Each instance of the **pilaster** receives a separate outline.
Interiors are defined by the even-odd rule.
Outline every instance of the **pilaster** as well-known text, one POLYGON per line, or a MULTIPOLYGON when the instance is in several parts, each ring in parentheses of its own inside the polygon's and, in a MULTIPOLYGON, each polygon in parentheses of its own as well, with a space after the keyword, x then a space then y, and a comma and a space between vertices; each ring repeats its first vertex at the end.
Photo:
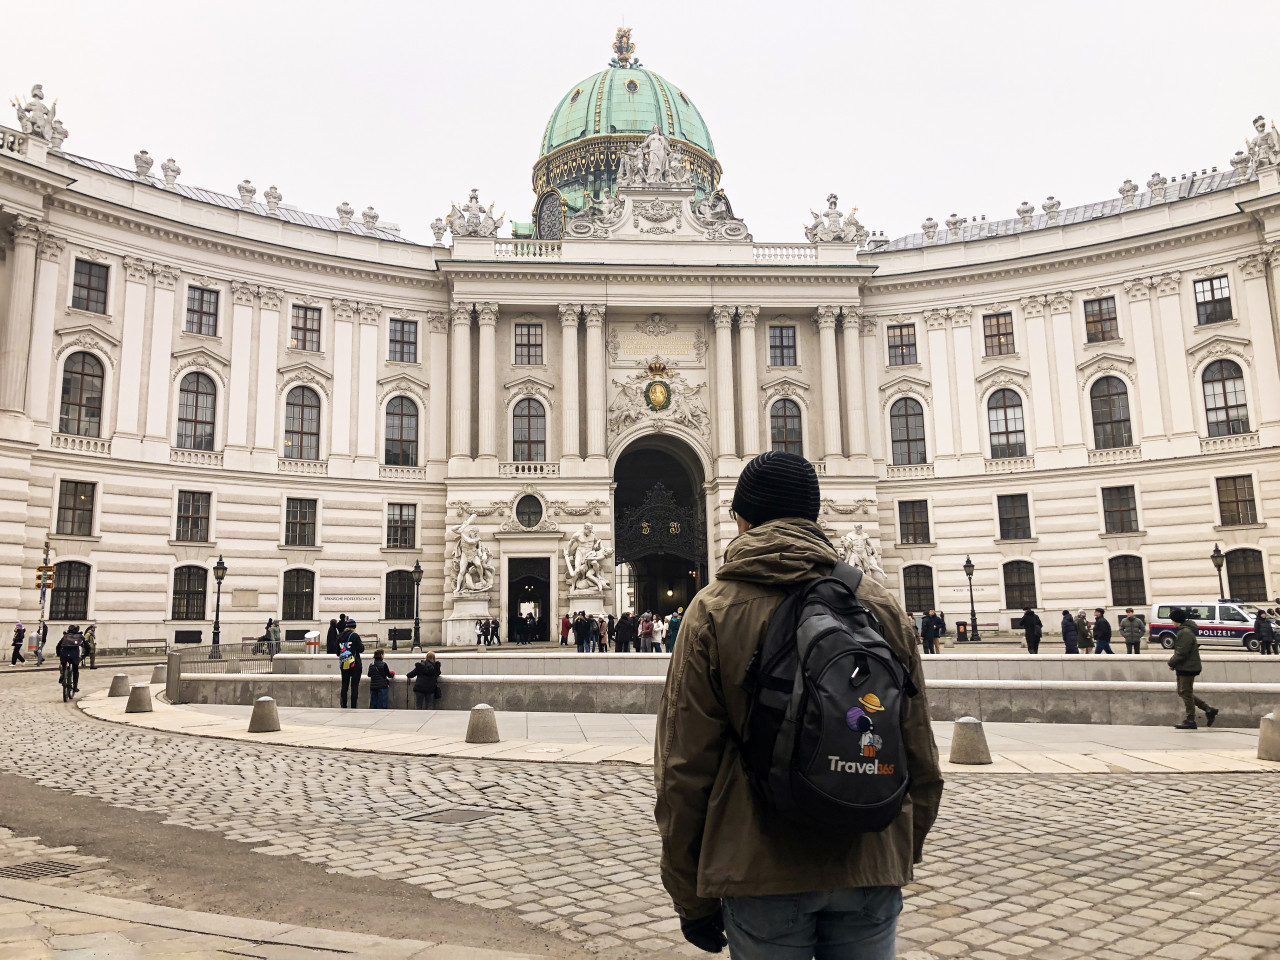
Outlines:
POLYGON ((480 458, 496 459, 497 452, 496 433, 496 328, 499 307, 496 303, 484 302, 475 305, 479 328, 479 354, 477 386, 478 436, 478 454, 480 458))
POLYGON ((452 358, 450 451, 452 457, 471 457, 471 337, 472 303, 453 303, 451 309, 452 340, 451 349, 452 358))
POLYGON ((721 305, 712 307, 711 316, 715 326, 716 360, 717 450, 719 457, 734 457, 736 452, 733 389, 732 327, 734 307, 721 305))
POLYGON ((578 326, 581 308, 576 304, 562 304, 558 307, 561 326, 561 359, 563 392, 563 408, 561 414, 562 439, 561 446, 562 458, 578 458, 580 454, 579 433, 580 435, 578 340, 578 326))
MULTIPOLYGON (((351 460, 354 456, 352 441, 352 390, 343 388, 349 386, 354 377, 347 376, 345 384, 335 381, 330 420, 330 462, 351 460)), ((344 358, 349 365, 356 357, 356 304, 346 299, 334 299, 332 303, 333 311, 333 341, 332 348, 336 368, 337 358, 344 358)))
POLYGON ((583 304, 583 311, 586 333, 587 454, 589 458, 598 458, 602 463, 607 454, 606 431, 605 357, 603 339, 604 306, 600 304, 583 304))
POLYGON ((3 334, 0 338, 0 409, 23 414, 25 405, 28 360, 31 347, 32 313, 35 291, 37 247, 41 234, 38 222, 19 215, 12 231, 14 248, 11 272, 11 287, 3 334))
POLYGON ((739 387, 741 439, 741 454, 744 459, 749 459, 761 452, 761 443, 759 413, 759 393, 756 342, 759 306, 742 306, 738 308, 739 354, 739 387))
POLYGON ((1272 319, 1270 298, 1268 290, 1268 270, 1275 267, 1275 254, 1271 247, 1259 253, 1236 260, 1237 270, 1242 279, 1245 314, 1253 345, 1255 370, 1264 371, 1263 375, 1254 377, 1257 400, 1259 428, 1275 427, 1280 421, 1280 380, 1277 376, 1278 364, 1276 340, 1277 328, 1272 319))
MULTIPOLYGON (((369 480, 378 477, 378 442, 377 377, 380 355, 380 337, 382 306, 362 301, 357 308, 359 351, 358 374, 348 388, 356 392, 356 454, 358 462, 355 475, 369 480)), ((335 383, 335 396, 338 391, 335 383)))
POLYGON ((49 425, 51 417, 50 404, 51 395, 50 382, 54 348, 54 329, 58 278, 65 241, 45 231, 38 244, 30 353, 27 371, 27 413, 34 421, 42 425, 49 425))
POLYGON ((427 443, 427 458, 432 461, 444 461, 447 456, 448 410, 446 400, 448 396, 448 351, 449 347, 448 324, 443 311, 429 310, 425 313, 429 344, 428 367, 430 373, 429 424, 427 443))
MULTIPOLYGON (((1124 283, 1123 287, 1128 299, 1129 321, 1133 339, 1134 356, 1155 358, 1159 355, 1153 314, 1153 305, 1150 294, 1155 282, 1152 278, 1139 278, 1124 283)), ((1143 456, 1159 456, 1161 451, 1168 446, 1161 392, 1162 383, 1167 379, 1159 376, 1139 377, 1137 386, 1140 406, 1140 438, 1143 456)))
POLYGON ((279 343, 281 334, 283 295, 277 288, 264 287, 260 290, 259 311, 259 329, 257 341, 257 368, 256 389, 254 397, 255 423, 253 442, 255 466, 260 469, 271 469, 279 450, 277 442, 277 419, 280 403, 278 392, 279 343))
POLYGON ((821 379, 821 413, 823 436, 823 458, 828 459, 841 456, 841 433, 837 354, 836 343, 836 323, 842 308, 830 305, 817 307, 813 318, 819 333, 819 343, 821 379))
POLYGON ((153 262, 149 268, 154 277, 154 289, 152 305, 150 352, 148 367, 147 413, 144 443, 144 458, 150 462, 164 463, 169 461, 169 416, 172 393, 171 369, 175 318, 176 287, 181 273, 174 267, 153 262))

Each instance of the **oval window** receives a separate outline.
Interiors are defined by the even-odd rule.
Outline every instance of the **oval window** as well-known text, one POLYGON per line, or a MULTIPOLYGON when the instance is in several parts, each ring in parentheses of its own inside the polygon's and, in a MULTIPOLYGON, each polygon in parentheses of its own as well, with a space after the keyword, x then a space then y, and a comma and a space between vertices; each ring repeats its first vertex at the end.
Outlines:
POLYGON ((634 94, 638 92, 639 84, 633 79, 629 79, 625 85, 628 92, 634 94))
POLYGON ((569 102, 572 104, 578 99, 582 92, 581 88, 577 88, 573 93, 570 98, 569 102))
POLYGON ((535 528, 541 522, 543 514, 542 504, 538 497, 531 495, 525 495, 518 500, 515 511, 517 520, 521 526, 527 529, 535 528))

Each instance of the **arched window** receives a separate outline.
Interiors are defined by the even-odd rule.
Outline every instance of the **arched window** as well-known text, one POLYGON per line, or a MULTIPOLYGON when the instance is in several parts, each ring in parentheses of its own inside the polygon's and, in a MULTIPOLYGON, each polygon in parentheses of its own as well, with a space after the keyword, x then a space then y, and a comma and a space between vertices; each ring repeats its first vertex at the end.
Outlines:
POLYGON ((1011 610, 1023 610, 1029 607, 1034 609, 1037 605, 1037 598, 1034 571, 1034 565, 1028 561, 1009 561, 1003 565, 1005 589, 1005 608, 1011 610))
POLYGON ((911 565, 903 568, 904 599, 907 613, 925 613, 936 608, 932 569, 925 565, 911 565))
POLYGON ((65 365, 62 382, 59 433, 97 438, 101 436, 101 428, 104 376, 103 364, 95 355, 85 352, 78 352, 69 357, 65 365))
POLYGON ((1118 607, 1142 607, 1147 603, 1142 561, 1139 556, 1117 556, 1109 559, 1108 564, 1112 590, 1113 604, 1118 607))
POLYGON ((180 386, 178 417, 177 447, 187 449, 210 451, 214 450, 214 436, 216 393, 212 379, 203 373, 193 372, 184 376, 180 386))
POLYGON ((386 576, 385 620, 409 620, 414 618, 414 583, 411 571, 389 571, 386 576))
POLYGON ((389 465, 414 466, 418 465, 418 406, 407 397, 395 397, 388 403, 386 415, 385 463, 389 465))
POLYGON ((72 621, 88 619, 88 600, 90 576, 90 568, 87 564, 76 561, 63 561, 55 565, 55 584, 51 593, 49 620, 54 621, 72 621))
POLYGON ((1095 449, 1103 449, 1132 446, 1133 442, 1126 384, 1121 379, 1108 375, 1095 381, 1090 390, 1095 449))
POLYGON ((991 459, 1000 459, 1026 456, 1025 432, 1022 400, 1019 394, 1009 389, 1001 389, 994 392, 988 401, 988 407, 991 451, 991 459))
POLYGON ((1240 366, 1231 360, 1217 360, 1207 367, 1202 377, 1205 401, 1208 435, 1212 437, 1248 433, 1250 428, 1243 376, 1240 366))
POLYGON ((897 465, 922 464, 926 462, 924 414, 922 406, 917 400, 910 397, 897 400, 891 408, 890 417, 892 453, 892 464, 897 465))
POLYGON ((539 401, 531 398, 525 398, 516 403, 513 416, 513 459, 518 462, 544 462, 546 458, 546 424, 545 409, 539 401))
POLYGON ((1228 577, 1228 588, 1231 598, 1247 602, 1265 603, 1268 599, 1265 573, 1261 551, 1249 548, 1234 549, 1226 554, 1226 566, 1228 577))
POLYGON ((286 399, 286 412, 284 454, 285 459, 319 460, 320 414, 320 401, 315 391, 307 387, 298 386, 291 389, 286 399))
POLYGON ((803 455, 800 406, 794 401, 786 398, 775 401, 770 410, 770 421, 772 450, 803 455))
POLYGON ((315 574, 311 571, 304 569, 291 569, 284 572, 283 609, 281 619, 288 621, 307 621, 313 619, 315 574))
POLYGON ((205 620, 207 579, 207 571, 205 567, 192 565, 177 568, 174 573, 172 620, 205 620))

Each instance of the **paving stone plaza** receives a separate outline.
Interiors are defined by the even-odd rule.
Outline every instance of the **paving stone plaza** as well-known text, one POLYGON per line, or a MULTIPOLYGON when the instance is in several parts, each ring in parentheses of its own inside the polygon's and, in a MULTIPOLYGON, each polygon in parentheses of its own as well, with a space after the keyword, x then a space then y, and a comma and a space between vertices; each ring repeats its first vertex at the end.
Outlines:
MULTIPOLYGON (((305 861, 337 874, 412 887, 427 912, 438 899, 468 905, 555 936, 557 956, 673 957, 690 955, 657 874, 658 838, 653 822, 651 770, 639 765, 578 765, 396 756, 231 742, 106 724, 60 702, 54 673, 0 677, 6 737, 0 748, 0 774, 17 774, 38 784, 242 845, 264 858, 305 861), (455 824, 423 822, 422 815, 458 809, 486 814, 482 819, 455 824)), ((909 958, 1160 958, 1246 960, 1280 956, 1280 835, 1280 776, 1275 773, 1049 774, 949 773, 943 807, 900 924, 899 956, 909 958)), ((44 882, 75 890, 55 908, 13 900, 10 888, 0 886, 0 956, 333 956, 239 942, 184 920, 188 936, 175 937, 126 919, 72 916, 81 890, 145 904, 160 892, 152 885, 115 879, 111 862, 86 859, 79 874, 44 882)), ((37 860, 77 861, 79 854, 0 832, 0 867, 37 860)), ((362 955, 446 957, 425 941, 413 952, 362 955)), ((1248 742, 1249 731, 1223 731, 1227 745, 1248 742)), ((107 686, 101 671, 85 684, 86 693, 107 686)))

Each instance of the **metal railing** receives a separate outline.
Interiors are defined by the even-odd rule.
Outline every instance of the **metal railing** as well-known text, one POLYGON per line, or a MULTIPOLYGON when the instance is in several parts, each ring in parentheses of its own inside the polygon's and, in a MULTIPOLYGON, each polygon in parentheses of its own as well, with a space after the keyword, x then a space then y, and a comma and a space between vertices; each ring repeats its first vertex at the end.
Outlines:
POLYGON ((274 672, 273 667, 274 656, 279 653, 307 653, 306 641, 284 641, 273 643, 260 641, 223 643, 216 646, 201 644, 176 651, 181 659, 181 675, 208 673, 247 674, 270 674, 274 672))

